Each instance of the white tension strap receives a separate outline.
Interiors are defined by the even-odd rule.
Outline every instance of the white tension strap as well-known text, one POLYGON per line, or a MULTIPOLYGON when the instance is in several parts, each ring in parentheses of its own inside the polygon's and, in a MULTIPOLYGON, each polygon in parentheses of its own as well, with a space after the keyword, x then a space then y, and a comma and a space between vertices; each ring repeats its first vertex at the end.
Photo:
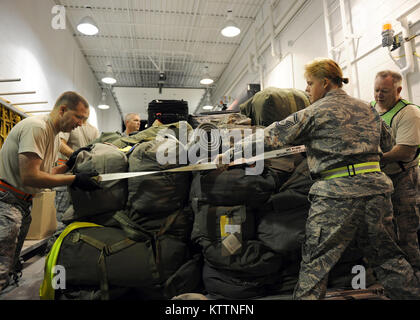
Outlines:
MULTIPOLYGON (((106 174, 102 174, 94 178, 96 178, 100 182, 123 179, 159 173, 172 172, 189 172, 196 171, 213 170, 219 167, 214 163, 206 163, 204 164, 197 164, 180 167, 161 171, 153 171, 131 172, 112 173, 106 174)), ((247 159, 240 159, 240 161, 235 161, 229 164, 229 166, 234 166, 244 164, 249 164, 258 161, 281 157, 293 154, 302 153, 307 151, 304 145, 299 146, 294 146, 272 151, 264 153, 260 155, 247 159)))

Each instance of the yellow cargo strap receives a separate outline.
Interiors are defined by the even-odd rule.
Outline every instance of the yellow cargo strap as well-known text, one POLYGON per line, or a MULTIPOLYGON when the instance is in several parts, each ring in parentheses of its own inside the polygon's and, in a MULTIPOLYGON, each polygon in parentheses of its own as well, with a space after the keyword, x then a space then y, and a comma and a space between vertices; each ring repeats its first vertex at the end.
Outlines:
POLYGON ((74 230, 81 228, 90 227, 103 227, 94 223, 82 222, 74 222, 65 228, 58 238, 55 242, 51 250, 46 258, 44 270, 44 278, 39 291, 41 301, 42 300, 54 300, 55 296, 55 291, 52 286, 53 274, 53 269, 56 264, 58 256, 62 242, 67 235, 74 230))
POLYGON ((379 172, 381 171, 379 162, 365 162, 367 163, 362 163, 350 165, 321 172, 321 179, 327 180, 342 177, 352 176, 366 173, 375 172, 379 172))

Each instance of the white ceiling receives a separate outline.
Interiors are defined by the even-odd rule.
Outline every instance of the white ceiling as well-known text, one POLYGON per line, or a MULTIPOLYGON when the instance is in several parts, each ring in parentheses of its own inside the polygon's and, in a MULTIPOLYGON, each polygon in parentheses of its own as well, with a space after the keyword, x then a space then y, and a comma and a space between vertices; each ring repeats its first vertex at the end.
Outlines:
MULTIPOLYGON (((55 0, 55 3, 65 5, 66 15, 74 31, 74 36, 79 45, 99 83, 106 70, 107 63, 112 66, 117 82, 116 87, 157 88, 159 71, 165 71, 167 78, 163 87, 163 93, 168 88, 204 88, 199 82, 203 73, 204 66, 208 67, 210 75, 216 81, 213 86, 217 86, 217 81, 226 68, 248 29, 252 24, 265 0, 88 0, 55 0), (97 35, 87 36, 78 32, 76 26, 80 19, 89 14, 96 22, 100 30, 97 35), (220 33, 229 9, 233 11, 234 20, 241 30, 241 34, 233 38, 226 38, 220 33)), ((124 104, 131 99, 122 95, 128 92, 115 88, 114 94, 121 109, 125 114, 134 104, 124 104)), ((188 104, 195 110, 195 98, 188 104)))

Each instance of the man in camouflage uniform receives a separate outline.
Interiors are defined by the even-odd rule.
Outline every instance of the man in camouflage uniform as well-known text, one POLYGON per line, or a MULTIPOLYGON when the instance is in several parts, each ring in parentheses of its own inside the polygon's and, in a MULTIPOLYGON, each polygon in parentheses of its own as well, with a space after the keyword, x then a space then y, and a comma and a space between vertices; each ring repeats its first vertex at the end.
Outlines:
MULTIPOLYGON (((273 123, 264 130, 264 150, 278 149, 287 144, 305 144, 307 151, 307 159, 311 175, 318 178, 311 188, 309 194, 311 205, 306 224, 306 238, 302 248, 302 258, 299 279, 294 292, 294 299, 322 299, 326 292, 329 272, 338 261, 352 240, 356 239, 358 245, 365 255, 388 296, 393 299, 420 299, 420 287, 419 282, 401 250, 395 242, 395 237, 386 230, 392 230, 391 220, 382 217, 392 217, 390 195, 393 190, 392 181, 380 169, 379 162, 383 151, 391 150, 393 141, 390 130, 375 111, 366 103, 347 95, 340 87, 349 80, 342 78, 342 71, 334 61, 328 59, 316 60, 306 66, 307 91, 313 104, 281 121, 273 123)), ((245 139, 243 148, 249 148, 253 138, 245 139)))
POLYGON ((397 243, 406 254, 410 263, 416 271, 420 271, 420 253, 417 232, 420 225, 420 218, 418 206, 420 203, 420 197, 418 184, 420 183, 419 169, 418 165, 419 161, 417 152, 420 144, 420 111, 419 107, 401 98, 400 95, 402 88, 402 76, 396 72, 386 70, 378 73, 375 78, 374 93, 375 101, 371 103, 376 110, 387 124, 391 127, 393 136, 396 140, 396 144, 390 151, 385 153, 381 161, 385 165, 382 170, 392 179, 395 191, 392 195, 392 201, 397 229, 397 243))

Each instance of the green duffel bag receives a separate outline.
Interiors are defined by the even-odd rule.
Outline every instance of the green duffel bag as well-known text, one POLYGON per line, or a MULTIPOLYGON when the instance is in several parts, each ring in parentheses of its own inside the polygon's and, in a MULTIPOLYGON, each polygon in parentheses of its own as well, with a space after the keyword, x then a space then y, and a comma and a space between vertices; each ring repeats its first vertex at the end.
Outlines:
POLYGON ((186 121, 180 121, 174 123, 168 124, 154 123, 151 127, 130 136, 121 138, 121 142, 122 141, 131 145, 148 141, 154 141, 159 135, 163 136, 167 135, 171 135, 182 141, 182 139, 187 140, 188 136, 191 132, 192 128, 186 121))
POLYGON ((305 234, 305 226, 309 210, 309 204, 299 206, 300 199, 290 197, 289 200, 291 203, 296 202, 296 208, 290 208, 281 212, 276 212, 267 205, 260 212, 258 218, 258 225, 257 229, 258 235, 258 239, 264 243, 268 247, 277 253, 287 256, 293 252, 301 250, 301 246, 304 240, 305 234))
POLYGON ((120 148, 124 147, 127 145, 120 144, 119 141, 123 136, 122 135, 120 132, 102 132, 100 136, 92 142, 92 144, 101 143, 110 143, 116 145, 120 148))
POLYGON ((258 212, 257 231, 258 238, 267 246, 276 252, 284 255, 288 255, 292 252, 299 250, 304 239, 306 221, 310 205, 308 198, 309 191, 313 183, 313 181, 310 176, 309 170, 306 159, 303 159, 296 167, 287 180, 281 186, 278 192, 272 194, 269 201, 262 206, 258 212))
MULTIPOLYGON (((191 259, 187 245, 178 239, 167 235, 162 235, 153 239, 145 232, 143 242, 134 241, 128 238, 122 229, 97 226, 93 227, 76 229, 67 234, 62 241, 55 265, 59 265, 65 268, 66 285, 73 287, 95 287, 101 290, 102 299, 109 299, 109 288, 135 288, 136 293, 146 295, 155 292, 161 292, 161 298, 165 297, 163 291, 165 282, 175 274, 181 266, 191 259)), ((172 287, 169 291, 175 291, 172 287)))
POLYGON ((205 262, 214 268, 221 270, 237 271, 238 275, 247 276, 252 276, 272 274, 279 270, 281 266, 281 257, 273 252, 260 241, 255 240, 255 219, 253 211, 244 206, 224 207, 213 207, 207 204, 202 204, 193 200, 193 208, 195 216, 191 239, 201 247, 205 262))
MULTIPOLYGON (((163 300, 170 299, 176 296, 192 292, 199 293, 204 292, 204 286, 202 280, 202 255, 196 254, 179 268, 174 274, 167 279, 163 285, 155 286, 146 292, 144 289, 139 289, 131 287, 122 287, 110 286, 108 290, 109 294, 108 296, 109 300, 163 300)), ((66 290, 56 290, 55 296, 55 300, 103 300, 103 294, 98 286, 81 286, 67 285, 66 290)))
POLYGON ((240 109, 241 113, 252 119, 252 125, 270 126, 273 122, 282 120, 291 114, 307 107, 310 103, 309 99, 305 92, 297 89, 286 89, 271 87, 269 87, 255 94, 253 98, 240 105, 240 109))
MULTIPOLYGON (((136 177, 128 179, 128 199, 127 206, 130 217, 133 221, 137 220, 136 215, 142 215, 147 214, 152 215, 158 213, 171 213, 187 205, 191 180, 191 176, 190 172, 181 172, 179 173, 159 173, 136 177)), ((161 171, 182 166, 176 163, 168 163, 160 164, 158 160, 160 150, 164 149, 175 155, 177 161, 179 153, 179 143, 175 140, 165 139, 161 141, 156 140, 142 143, 136 146, 129 158, 129 172, 148 171, 161 171)))
POLYGON ((278 290, 282 285, 282 280, 280 274, 276 272, 269 274, 246 276, 235 271, 224 270, 220 270, 210 267, 206 262, 203 266, 203 282, 210 299, 231 299, 235 300, 246 299, 253 299, 276 294, 278 290))
POLYGON ((118 132, 104 132, 92 143, 103 143, 105 142, 110 143, 120 148, 124 148, 128 146, 132 146, 139 143, 155 140, 158 135, 160 134, 164 135, 166 132, 179 138, 179 134, 187 136, 191 132, 192 128, 186 121, 181 121, 176 123, 168 124, 160 124, 154 123, 151 127, 132 135, 128 136, 124 136, 118 132))
MULTIPOLYGON (((116 180, 100 182, 101 189, 93 191, 86 191, 76 188, 69 187, 70 194, 74 210, 72 220, 84 221, 86 217, 90 217, 123 209, 126 204, 128 194, 127 189, 127 179, 116 180)), ((95 143, 90 151, 86 150, 81 151, 77 156, 76 163, 73 169, 73 173, 98 171, 98 174, 111 173, 126 172, 128 167, 128 163, 126 155, 116 147, 112 145, 100 143, 95 143)))
MULTIPOLYGON (((151 214, 136 212, 132 212, 132 214, 127 210, 122 211, 117 213, 125 215, 132 222, 134 222, 144 230, 152 234, 157 233, 161 230, 162 226, 166 226, 166 233, 185 241, 189 241, 194 219, 192 211, 190 207, 185 207, 172 212, 159 212, 151 214)), ((114 219, 115 221, 115 214, 114 219)))
POLYGON ((243 241, 253 239, 255 238, 255 219, 254 212, 249 208, 243 205, 227 207, 229 206, 212 206, 208 204, 200 202, 198 198, 192 198, 192 206, 194 213, 194 222, 191 237, 192 241, 200 242, 200 239, 205 239, 211 242, 221 242, 224 238, 230 234, 235 233, 241 235, 239 240, 243 241))
POLYGON ((200 246, 202 246, 202 252, 206 263, 213 268, 220 270, 227 270, 237 272, 238 277, 259 276, 270 275, 279 272, 281 269, 283 264, 283 260, 282 256, 276 253, 266 246, 261 241, 255 240, 251 240, 243 241, 240 251, 233 255, 225 255, 221 254, 224 249, 222 243, 216 242, 211 242, 202 238, 199 242, 200 246))
POLYGON ((255 208, 263 205, 278 188, 278 184, 277 175, 269 169, 265 168, 261 175, 247 175, 245 169, 236 167, 222 172, 215 170, 195 173, 191 185, 190 198, 197 198, 203 202, 212 204, 214 206, 231 206, 244 205, 255 208))

